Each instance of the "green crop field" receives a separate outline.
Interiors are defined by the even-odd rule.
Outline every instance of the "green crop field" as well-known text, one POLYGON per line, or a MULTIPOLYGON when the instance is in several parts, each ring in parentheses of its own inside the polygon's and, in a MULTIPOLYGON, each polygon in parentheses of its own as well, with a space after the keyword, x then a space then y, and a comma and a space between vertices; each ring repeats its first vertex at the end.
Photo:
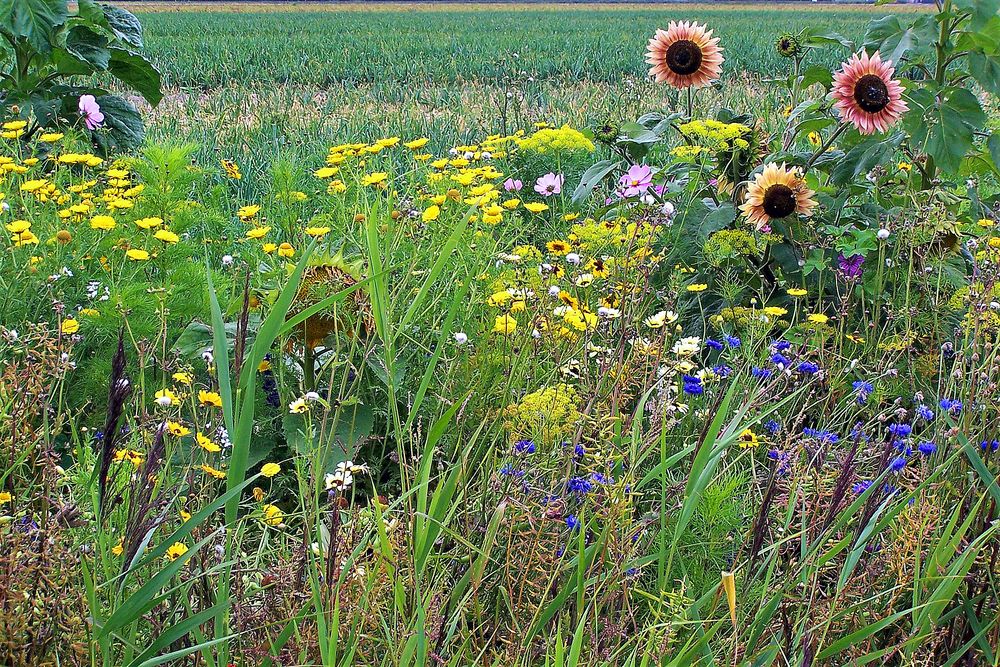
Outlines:
MULTIPOLYGON (((151 116, 153 136, 194 140, 205 157, 224 154, 248 165, 250 175, 267 172, 270 158, 280 152, 314 155, 325 146, 344 141, 365 141, 388 135, 430 136, 436 149, 469 142, 488 133, 511 131, 541 121, 587 127, 606 121, 633 118, 650 109, 673 108, 678 95, 649 83, 641 54, 651 33, 671 20, 692 19, 709 23, 726 46, 725 87, 700 96, 697 103, 706 110, 723 105, 748 110, 767 120, 777 105, 777 90, 767 79, 788 73, 788 64, 773 48, 778 35, 808 27, 859 37, 869 21, 887 10, 873 7, 838 8, 678 5, 516 5, 499 7, 451 5, 304 6, 292 12, 280 6, 255 5, 237 13, 232 6, 132 5, 143 21, 150 55, 162 67, 167 98, 151 116)), ((847 56, 846 49, 827 49, 810 60, 831 67, 847 56)))

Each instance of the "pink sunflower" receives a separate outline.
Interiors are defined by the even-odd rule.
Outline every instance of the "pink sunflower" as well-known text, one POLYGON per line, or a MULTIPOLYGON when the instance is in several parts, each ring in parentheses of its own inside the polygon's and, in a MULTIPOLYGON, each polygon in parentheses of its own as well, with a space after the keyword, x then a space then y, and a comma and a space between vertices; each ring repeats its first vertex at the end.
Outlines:
POLYGON ((649 42, 646 62, 651 66, 649 73, 659 83, 663 82, 680 89, 691 87, 699 88, 707 85, 721 75, 721 67, 724 61, 718 38, 712 38, 712 30, 707 30, 705 26, 692 22, 678 22, 670 21, 667 30, 659 29, 649 42))
POLYGON ((878 51, 870 57, 863 51, 852 56, 850 60, 842 64, 842 69, 834 74, 832 94, 836 101, 835 105, 843 120, 854 125, 861 134, 869 135, 876 131, 884 133, 909 109, 901 97, 902 89, 898 80, 893 79, 894 71, 891 60, 883 61, 878 51))

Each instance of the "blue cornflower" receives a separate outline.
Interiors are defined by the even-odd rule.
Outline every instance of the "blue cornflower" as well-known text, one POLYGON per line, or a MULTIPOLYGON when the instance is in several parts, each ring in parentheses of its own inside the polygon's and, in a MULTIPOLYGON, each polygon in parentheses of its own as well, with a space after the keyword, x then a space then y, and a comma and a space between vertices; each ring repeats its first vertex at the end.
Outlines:
POLYGON ((525 476, 525 471, 515 468, 509 464, 500 469, 500 473, 501 475, 514 477, 519 478, 525 476))
POLYGON ((727 345, 732 348, 736 348, 740 347, 741 343, 740 338, 734 336, 724 335, 724 340, 727 345))
POLYGON ((591 478, 595 483, 603 485, 610 483, 614 480, 602 473, 596 472, 591 474, 591 478))
POLYGON ((804 361, 799 363, 797 370, 800 372, 808 374, 816 374, 819 370, 819 366, 812 362, 804 361))
POLYGON ((815 438, 827 443, 834 444, 839 441, 839 436, 836 434, 826 430, 815 429, 807 427, 803 429, 803 436, 815 438))
POLYGON ((534 454, 536 451, 536 444, 531 440, 527 439, 523 439, 516 442, 514 446, 515 452, 519 454, 534 454))
POLYGON ((925 456, 929 456, 935 453, 937 447, 935 443, 928 441, 923 441, 918 444, 918 449, 921 454, 925 456))
POLYGON ((852 487, 852 492, 856 495, 860 495, 866 491, 871 486, 872 482, 868 480, 864 480, 855 483, 852 487))
POLYGON ((693 396, 700 395, 704 394, 704 387, 699 383, 685 383, 683 387, 683 391, 688 394, 693 396))
POLYGON ((781 424, 777 421, 773 419, 769 419, 763 424, 764 428, 772 434, 776 434, 781 428, 781 424))
POLYGON ((776 351, 781 352, 790 349, 791 345, 788 341, 776 341, 771 345, 776 351))
POLYGON ((926 421, 931 421, 935 418, 935 414, 933 410, 925 405, 921 404, 916 409, 916 416, 926 421))
POLYGON ((790 364, 790 360, 780 353, 779 352, 775 352, 770 359, 772 363, 779 366, 786 367, 790 364))
POLYGON ((732 368, 724 364, 720 364, 712 367, 712 372, 716 375, 722 378, 727 378, 733 373, 732 368))
POLYGON ((957 400, 952 400, 946 398, 941 400, 939 404, 942 409, 954 416, 958 416, 961 412, 963 408, 962 402, 957 400))
POLYGON ((1000 448, 1000 441, 995 439, 991 441, 983 440, 980 444, 981 449, 985 452, 988 451, 997 451, 998 448, 1000 448))
POLYGON ((577 530, 580 526, 580 522, 575 515, 570 514, 566 516, 565 521, 567 527, 571 530, 577 530))
POLYGON ((584 495, 590 492, 593 488, 591 481, 583 477, 573 477, 568 480, 566 484, 567 492, 584 495))
POLYGON ((756 367, 751 368, 751 374, 755 377, 759 379, 766 379, 771 376, 772 372, 770 369, 756 367))
POLYGON ((710 338, 705 341, 705 346, 718 351, 721 351, 724 347, 722 343, 716 340, 710 338))
POLYGON ((891 424, 888 431, 897 438, 904 438, 909 436, 913 430, 910 424, 891 424))
POLYGON ((889 464, 890 470, 894 472, 898 472, 902 470, 905 466, 907 462, 904 457, 900 456, 893 459, 889 464))
POLYGON ((586 452, 585 447, 581 444, 577 444, 574 448, 574 457, 579 460, 585 456, 586 452))

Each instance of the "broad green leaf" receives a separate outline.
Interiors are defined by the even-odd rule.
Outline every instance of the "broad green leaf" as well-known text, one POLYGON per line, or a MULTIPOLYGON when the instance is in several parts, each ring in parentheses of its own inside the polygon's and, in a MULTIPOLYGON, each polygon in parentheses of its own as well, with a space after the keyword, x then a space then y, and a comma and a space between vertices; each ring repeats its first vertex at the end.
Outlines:
POLYGON ((611 172, 620 167, 621 162, 613 160, 603 160, 596 163, 587 169, 581 177, 581 181, 575 190, 572 196, 572 200, 573 204, 578 206, 584 202, 589 198, 593 191, 611 172))
POLYGON ((107 38, 84 26, 74 26, 66 33, 65 44, 66 51, 74 57, 99 70, 107 70, 111 57, 111 53, 108 48, 108 42, 107 38))
POLYGON ((116 78, 142 95, 152 106, 156 106, 162 99, 160 74, 152 64, 142 56, 124 49, 112 48, 110 52, 110 60, 108 69, 116 78))
POLYGON ((921 150, 934 158, 938 166, 948 174, 957 174, 962 160, 973 147, 975 134, 986 123, 986 116, 975 94, 966 88, 948 87, 939 91, 937 95, 925 88, 914 90, 910 96, 913 108, 906 115, 904 122, 914 142, 921 150))
POLYGON ((57 27, 63 24, 68 16, 67 0, 0 0, 0 24, 16 36, 23 37, 38 51, 45 54, 50 52, 57 27))
POLYGON ((138 49, 143 47, 142 32, 142 26, 138 19, 130 12, 122 8, 111 5, 103 5, 104 13, 109 28, 120 40, 133 47, 138 49))
POLYGON ((132 103, 120 97, 111 95, 104 95, 96 98, 99 105, 105 117, 104 122, 104 130, 97 131, 94 136, 101 148, 108 153, 130 149, 141 145, 145 136, 145 130, 141 115, 132 103))

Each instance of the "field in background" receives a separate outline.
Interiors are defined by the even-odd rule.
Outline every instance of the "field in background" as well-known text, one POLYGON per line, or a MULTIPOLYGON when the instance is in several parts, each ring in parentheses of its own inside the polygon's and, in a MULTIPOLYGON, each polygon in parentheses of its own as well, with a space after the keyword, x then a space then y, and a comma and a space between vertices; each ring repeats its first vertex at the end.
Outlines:
MULTIPOLYGON (((342 141, 364 141, 391 135, 432 137, 437 150, 494 132, 512 131, 541 120, 584 127, 608 120, 631 119, 649 110, 673 106, 677 100, 666 87, 649 85, 641 53, 651 33, 671 20, 692 19, 708 23, 724 41, 727 72, 740 72, 739 82, 728 82, 722 97, 708 92, 697 99, 706 110, 724 105, 761 114, 775 104, 774 87, 765 80, 788 67, 773 48, 779 34, 808 26, 856 37, 874 14, 891 9, 870 7, 796 7, 676 5, 506 5, 502 6, 409 4, 349 5, 241 5, 133 4, 145 26, 149 51, 163 70, 168 93, 161 106, 150 114, 153 138, 192 141, 200 145, 200 160, 231 157, 244 166, 246 187, 253 193, 276 155, 320 157, 325 146, 342 141)), ((815 61, 832 66, 844 55, 827 50, 815 61)))

